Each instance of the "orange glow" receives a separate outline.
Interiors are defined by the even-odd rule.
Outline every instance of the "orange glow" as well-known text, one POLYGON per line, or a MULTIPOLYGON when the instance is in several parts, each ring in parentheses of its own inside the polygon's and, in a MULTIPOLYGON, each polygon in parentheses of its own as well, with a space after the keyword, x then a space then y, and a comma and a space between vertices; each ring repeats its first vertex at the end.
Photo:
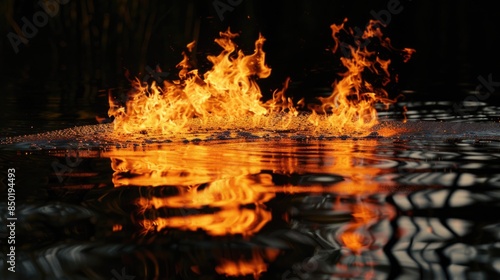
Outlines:
POLYGON ((340 194, 357 195, 361 195, 380 191, 382 187, 393 186, 393 182, 389 181, 382 184, 373 179, 381 173, 381 169, 373 166, 370 162, 378 146, 378 141, 374 140, 368 140, 363 142, 364 151, 358 151, 358 144, 355 142, 348 142, 343 145, 343 152, 335 154, 331 156, 335 159, 331 170, 338 174, 342 174, 346 179, 335 185, 333 191, 340 194))
POLYGON ((405 131, 405 129, 401 127, 396 127, 384 126, 379 128, 378 128, 377 132, 380 136, 385 137, 390 137, 397 134, 405 131))
POLYGON ((111 166, 114 171, 113 182, 115 187, 135 185, 136 186, 157 186, 168 185, 188 187, 225 178, 231 178, 242 175, 259 173, 261 169, 261 156, 239 150, 234 146, 229 147, 221 145, 206 146, 202 145, 168 145, 155 149, 146 149, 139 151, 124 149, 117 149, 102 153, 111 159, 111 166))
POLYGON ((366 244, 365 237, 361 234, 357 232, 353 231, 346 231, 341 234, 341 239, 346 247, 357 253, 361 252, 362 249, 366 247, 366 244))
POLYGON ((122 225, 120 224, 114 224, 112 230, 114 232, 121 231, 122 229, 122 225))
MULTIPOLYGON (((194 117, 198 118, 204 125, 209 120, 223 122, 229 127, 238 126, 237 122, 247 117, 254 118, 255 122, 259 120, 259 116, 266 115, 268 111, 260 100, 262 96, 259 87, 256 82, 256 78, 267 78, 272 71, 265 63, 265 54, 262 49, 265 39, 262 35, 256 40, 254 53, 246 56, 243 51, 239 50, 233 40, 238 35, 229 31, 219 33, 220 37, 214 41, 223 49, 219 55, 206 57, 214 66, 201 77, 197 69, 189 70, 190 64, 187 53, 184 53, 184 59, 176 66, 180 69, 179 76, 180 80, 157 85, 153 83, 150 87, 144 85, 137 79, 133 82, 134 92, 124 108, 116 104, 112 98, 109 99, 110 105, 109 115, 115 117, 114 126, 115 131, 121 133, 133 133, 142 132, 166 134, 171 134, 188 129, 188 121, 194 117)), ((188 45, 189 51, 193 48, 194 42, 188 45)), ((244 125, 249 126, 253 122, 249 122, 244 125)))
MULTIPOLYGON (((369 51, 366 46, 355 46, 348 45, 349 57, 341 57, 341 62, 346 69, 344 73, 340 74, 343 78, 333 84, 333 91, 331 95, 327 97, 320 97, 321 105, 317 106, 309 106, 314 110, 308 120, 316 126, 325 121, 335 134, 362 135, 366 135, 370 133, 370 129, 379 123, 375 103, 382 103, 386 108, 396 100, 389 99, 388 93, 381 87, 375 87, 363 76, 367 71, 376 74, 382 81, 380 86, 385 86, 390 80, 389 66, 391 61, 382 59, 378 56, 376 51, 369 51)), ((363 40, 377 38, 383 48, 393 49, 388 38, 384 38, 380 29, 381 23, 371 19, 362 36, 363 40)), ((353 29, 346 30, 344 26, 348 19, 345 19, 343 23, 339 25, 333 24, 331 27, 332 31, 332 35, 335 41, 333 51, 337 52, 341 43, 339 37, 339 33, 343 30, 353 35, 353 29)), ((408 49, 404 49, 405 62, 409 59, 414 50, 408 49)))
POLYGON ((354 219, 354 220, 347 225, 345 230, 340 232, 340 239, 344 245, 346 247, 356 254, 360 254, 364 250, 368 248, 372 244, 371 240, 372 238, 367 234, 366 229, 369 225, 377 221, 380 217, 379 213, 374 212, 375 209, 370 208, 368 205, 361 202, 361 201, 350 206, 350 210, 354 219))
POLYGON ((145 232, 156 231, 161 231, 166 228, 177 228, 183 230, 195 231, 201 229, 213 236, 230 235, 240 234, 244 236, 250 236, 260 231, 265 224, 270 221, 272 217, 270 212, 260 208, 248 209, 229 208, 217 212, 213 214, 203 214, 175 217, 162 218, 162 217, 151 220, 144 220, 140 223, 144 228, 145 232))
MULTIPOLYGON (((256 129, 260 130, 289 129, 305 130, 310 133, 322 133, 354 135, 368 135, 373 127, 379 123, 375 103, 381 103, 386 107, 395 102, 383 88, 390 80, 389 66, 392 61, 378 57, 378 51, 369 51, 366 46, 347 46, 348 55, 339 59, 345 68, 345 73, 340 73, 341 79, 333 83, 333 91, 330 96, 318 98, 322 105, 307 105, 311 112, 307 119, 309 124, 304 124, 297 107, 306 105, 303 99, 294 104, 292 98, 285 96, 290 81, 289 77, 284 83, 283 88, 274 92, 270 100, 263 102, 261 92, 256 80, 269 77, 272 70, 265 64, 265 53, 263 49, 265 38, 259 34, 252 54, 246 55, 237 46, 234 41, 238 35, 228 30, 219 34, 221 36, 214 41, 222 48, 221 54, 206 56, 213 67, 204 74, 199 74, 198 69, 191 69, 189 54, 193 48, 194 42, 188 44, 183 60, 177 65, 179 72, 179 79, 174 81, 165 81, 161 86, 154 83, 147 85, 137 79, 132 82, 133 89, 124 105, 117 102, 109 95, 110 108, 107 114, 114 117, 114 130, 117 135, 135 133, 153 135, 175 135, 205 129, 256 129), (381 82, 375 86, 365 77, 367 72, 376 75, 381 82)), ((394 51, 389 39, 383 36, 379 22, 371 20, 362 35, 362 40, 378 40, 381 47, 394 51)), ((354 30, 344 28, 347 18, 341 25, 331 24, 332 35, 335 42, 332 52, 346 51, 346 46, 341 44, 339 36, 344 33, 354 36, 354 30)), ((407 48, 400 51, 404 62, 408 61, 415 50, 407 48)))
MULTIPOLYGON (((151 213, 138 221, 144 233, 166 231, 173 229, 193 231, 202 230, 208 234, 216 236, 227 235, 240 235, 248 237, 258 233, 273 217, 266 204, 275 198, 277 193, 335 193, 341 196, 354 196, 359 197, 378 192, 383 192, 395 183, 391 180, 380 180, 376 178, 391 170, 385 170, 378 167, 375 154, 380 144, 378 139, 363 140, 339 140, 328 142, 311 142, 306 150, 292 141, 260 142, 232 142, 209 145, 179 145, 171 143, 154 150, 113 149, 103 152, 103 156, 110 157, 113 171, 113 181, 115 187, 132 186, 160 187, 169 186, 178 190, 167 195, 145 195, 134 202, 138 207, 138 214, 151 213), (296 184, 288 183, 276 186, 272 173, 281 176, 308 174, 318 174, 310 181, 300 181, 296 184), (168 214, 162 209, 172 209, 176 214, 168 214), (300 160, 296 154, 304 155, 300 160), (263 148, 270 153, 263 153, 263 148)), ((358 228, 377 220, 379 216, 374 210, 361 204, 355 206, 339 203, 334 206, 338 210, 353 212, 354 219, 352 225, 358 228)))
POLYGON ((199 186, 192 186, 184 192, 182 196, 159 198, 154 197, 145 201, 140 199, 139 205, 145 206, 151 206, 158 208, 164 206, 177 208, 179 207, 198 208, 209 205, 215 207, 233 207, 237 208, 238 206, 256 203, 261 204, 274 198, 274 193, 270 192, 265 192, 265 186, 271 186, 272 184, 270 176, 260 175, 255 178, 251 178, 247 176, 238 176, 233 178, 216 180, 201 190, 197 190, 199 186))
MULTIPOLYGON (((395 214, 394 209, 388 205, 378 205, 365 202, 363 200, 366 194, 356 194, 358 201, 347 205, 337 204, 334 208, 342 209, 350 211, 353 219, 338 231, 338 239, 341 245, 350 251, 353 255, 361 255, 367 252, 374 252, 382 249, 383 245, 387 242, 387 238, 373 233, 371 227, 380 221, 386 219, 392 219, 395 214)), ((371 266, 374 264, 369 262, 364 264, 359 264, 362 266, 366 265, 371 266)), ((338 267, 342 267, 342 260, 338 266, 338 267)))
POLYGON ((372 221, 378 217, 379 216, 375 213, 374 213, 372 209, 363 204, 355 204, 353 208, 353 212, 352 216, 354 217, 356 222, 362 224, 366 224, 372 221))
POLYGON ((401 51, 403 51, 404 62, 408 62, 411 57, 416 51, 417 50, 409 48, 405 48, 401 51))
POLYGON ((408 112, 407 106, 403 106, 403 114, 404 118, 403 123, 406 123, 407 121, 407 110, 408 112))
MULTIPOLYGON (((260 275, 267 270, 267 264, 264 258, 259 251, 255 249, 253 252, 251 259, 245 259, 244 257, 240 257, 238 260, 226 258, 222 258, 219 265, 216 266, 215 269, 218 274, 224 275, 232 277, 240 277, 244 276, 253 275, 254 279, 259 279, 260 275)), ((265 253, 266 253, 268 259, 274 260, 279 252, 279 250, 267 249, 265 253)))
MULTIPOLYGON (((217 180, 201 190, 198 190, 198 186, 191 187, 180 196, 158 198, 154 197, 149 199, 142 198, 138 200, 137 204, 144 210, 151 207, 158 209, 162 207, 181 208, 199 208, 207 206, 214 207, 219 207, 223 209, 213 214, 197 214, 177 217, 157 218, 152 221, 144 221, 143 225, 147 232, 152 229, 160 231, 166 228, 178 228, 182 230, 193 230, 202 229, 212 235, 241 234, 245 236, 252 235, 258 232, 272 217, 270 212, 265 209, 264 203, 274 198, 275 194, 271 192, 260 192, 255 189, 259 182, 244 176, 239 176, 235 178, 217 180), (241 208, 246 205, 255 205, 252 209, 241 208)), ((261 176, 264 181, 266 180, 266 176, 261 176)), ((271 182, 262 182, 265 184, 272 184, 271 182)))

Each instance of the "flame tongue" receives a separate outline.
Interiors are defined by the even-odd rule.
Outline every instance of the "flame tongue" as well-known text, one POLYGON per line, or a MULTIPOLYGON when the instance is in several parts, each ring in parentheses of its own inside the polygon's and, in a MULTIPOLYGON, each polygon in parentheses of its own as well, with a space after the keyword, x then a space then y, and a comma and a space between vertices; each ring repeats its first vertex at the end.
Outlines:
MULTIPOLYGON (((334 52, 341 50, 345 56, 340 59, 346 70, 340 75, 341 79, 333 84, 333 91, 330 96, 318 98, 321 104, 308 106, 313 111, 308 118, 309 126, 304 125, 295 105, 304 105, 302 100, 295 104, 291 98, 285 95, 290 79, 285 80, 283 89, 274 91, 271 101, 261 102, 262 95, 256 79, 269 77, 271 70, 265 63, 265 55, 263 48, 265 38, 260 35, 256 41, 254 53, 246 56, 233 41, 238 35, 229 31, 221 32, 219 37, 214 41, 223 49, 219 54, 206 57, 214 66, 201 77, 197 69, 190 70, 189 54, 184 52, 184 59, 176 66, 180 69, 178 81, 166 82, 160 87, 154 83, 150 86, 144 85, 138 80, 133 81, 134 89, 125 106, 121 107, 110 98, 109 116, 115 116, 114 127, 117 133, 133 133, 142 132, 171 135, 201 128, 248 129, 273 130, 280 126, 287 129, 320 131, 324 133, 351 135, 367 135, 378 122, 375 104, 380 103, 387 107, 394 102, 383 88, 390 80, 389 67, 391 60, 380 58, 375 50, 369 51, 366 42, 375 41, 380 48, 393 51, 390 40, 384 37, 380 29, 381 23, 371 20, 359 39, 354 39, 355 44, 349 45, 340 42, 339 36, 345 33, 349 36, 354 36, 354 30, 343 27, 348 22, 346 18, 340 25, 331 25, 332 35, 335 41, 334 52), (376 77, 379 83, 373 84, 368 82, 368 75, 376 77)), ((415 51, 411 49, 402 49, 404 63, 408 60, 415 51)), ((189 53, 195 43, 190 43, 187 47, 189 53)))
POLYGON ((203 87, 196 83, 186 83, 185 93, 198 93, 194 95, 206 102, 200 102, 199 111, 200 115, 205 116, 210 115, 220 117, 227 117, 231 118, 246 116, 249 112, 258 115, 263 115, 267 113, 260 100, 262 96, 254 77, 265 78, 270 75, 271 69, 266 66, 264 62, 265 56, 262 49, 265 40, 261 35, 255 44, 255 51, 252 55, 246 56, 241 50, 237 50, 237 47, 232 40, 238 35, 228 32, 221 32, 221 37, 214 41, 224 49, 218 56, 207 56, 208 60, 214 65, 212 69, 204 74, 203 87))
MULTIPOLYGON (((367 71, 375 74, 382 79, 381 85, 384 86, 390 81, 390 76, 388 68, 390 64, 391 60, 384 60, 378 57, 375 51, 370 51, 363 44, 368 40, 375 38, 379 41, 381 46, 388 49, 393 49, 388 38, 383 38, 379 22, 371 20, 363 33, 362 38, 365 42, 358 43, 356 47, 349 45, 342 44, 339 39, 339 32, 347 30, 343 27, 347 20, 347 18, 341 25, 331 25, 332 35, 335 41, 333 51, 336 52, 340 49, 347 51, 347 57, 341 57, 341 63, 346 69, 340 81, 334 83, 332 95, 324 98, 318 98, 322 104, 318 106, 309 106, 314 110, 308 121, 318 126, 321 121, 326 119, 327 124, 334 132, 342 134, 369 134, 369 129, 378 123, 377 112, 375 106, 376 103, 381 103, 387 106, 396 101, 389 99, 387 92, 382 88, 376 88, 364 78, 367 71), (316 113, 329 114, 325 117, 322 117, 316 113)), ((410 49, 405 49, 405 63, 414 51, 410 49)), ((353 35, 354 31, 350 29, 347 32, 353 35)))
MULTIPOLYGON (((115 117, 114 127, 116 132, 130 133, 143 131, 165 133, 174 133, 185 129, 189 119, 196 117, 201 118, 202 122, 206 122, 210 118, 223 118, 225 122, 237 122, 241 117, 252 116, 256 117, 266 115, 268 111, 260 100, 262 96, 259 87, 255 81, 256 78, 265 78, 270 75, 271 69, 265 65, 265 54, 262 49, 265 39, 260 35, 255 44, 254 54, 245 55, 232 40, 238 35, 229 31, 219 33, 222 36, 214 41, 224 49, 219 55, 206 57, 213 65, 212 69, 206 72, 201 79, 197 69, 189 71, 189 64, 188 55, 184 52, 184 59, 177 65, 180 69, 179 76, 180 80, 172 83, 167 81, 162 88, 154 84, 150 87, 143 86, 139 80, 134 80, 133 85, 135 89, 125 108, 117 106, 111 98, 109 115, 115 117)), ((188 44, 188 50, 192 49, 194 43, 188 44)))

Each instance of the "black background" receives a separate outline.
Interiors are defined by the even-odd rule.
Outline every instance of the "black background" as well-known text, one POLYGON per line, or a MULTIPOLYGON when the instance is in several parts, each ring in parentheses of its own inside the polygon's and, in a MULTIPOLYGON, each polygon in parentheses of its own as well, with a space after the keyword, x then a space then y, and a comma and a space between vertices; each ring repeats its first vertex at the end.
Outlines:
POLYGON ((393 71, 399 75, 399 83, 388 89, 395 94, 407 90, 416 90, 407 98, 424 100, 431 99, 460 100, 479 85, 479 76, 500 82, 500 36, 498 20, 500 13, 491 1, 422 1, 412 0, 388 1, 307 1, 303 0, 275 1, 226 0, 146 1, 131 0, 127 1, 69 0, 68 4, 61 4, 58 11, 36 33, 27 44, 21 44, 16 55, 7 34, 23 27, 23 16, 33 23, 33 15, 43 10, 38 1, 8 0, 0 3, 0 9, 4 17, 0 27, 3 38, 0 42, 0 65, 3 102, 1 116, 7 120, 86 121, 93 124, 96 115, 107 115, 107 92, 111 90, 115 94, 124 94, 130 86, 126 76, 144 78, 148 67, 160 66, 164 72, 170 73, 169 79, 175 79, 177 72, 175 66, 182 58, 181 54, 188 42, 197 41, 192 60, 202 71, 210 67, 205 55, 218 53, 220 49, 213 41, 220 32, 230 27, 231 31, 240 33, 237 43, 246 53, 251 53, 259 32, 267 39, 264 47, 267 63, 272 69, 271 77, 259 81, 266 99, 274 89, 280 88, 286 77, 291 77, 294 88, 290 93, 296 97, 313 97, 323 90, 328 88, 342 70, 338 54, 333 54, 330 49, 333 45, 330 25, 348 18, 348 26, 363 28, 374 13, 387 15, 388 4, 399 2, 399 13, 391 15, 383 31, 396 48, 412 47, 417 51, 411 61, 404 65, 395 61, 393 71), (231 9, 222 13, 222 20, 215 7, 219 3, 232 4, 231 9))

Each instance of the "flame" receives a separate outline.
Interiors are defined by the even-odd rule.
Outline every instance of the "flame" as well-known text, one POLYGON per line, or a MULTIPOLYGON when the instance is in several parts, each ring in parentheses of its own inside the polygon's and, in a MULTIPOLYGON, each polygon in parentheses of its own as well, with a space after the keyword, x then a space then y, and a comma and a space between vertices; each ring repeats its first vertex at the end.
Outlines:
MULTIPOLYGON (((344 26, 348 19, 339 25, 331 24, 332 36, 335 41, 333 52, 337 52, 340 47, 348 51, 348 56, 340 58, 342 64, 347 70, 341 74, 342 78, 333 84, 333 93, 327 97, 318 97, 322 105, 309 106, 314 110, 308 120, 317 127, 323 120, 336 134, 351 134, 368 135, 372 127, 379 123, 375 104, 380 103, 387 109, 389 105, 395 102, 382 87, 375 87, 365 77, 367 72, 376 74, 381 81, 381 86, 385 86, 390 80, 389 66, 392 61, 382 59, 377 55, 377 51, 370 51, 364 42, 376 38, 382 47, 393 50, 389 38, 384 38, 380 29, 381 23, 371 19, 362 35, 363 43, 357 42, 357 46, 353 46, 340 42, 339 34, 342 30, 354 35, 353 29, 346 30, 344 26)), ((403 52, 405 62, 409 59, 414 50, 405 48, 403 52)))
POLYGON ((231 127, 235 127, 244 118, 249 116, 255 118, 254 122, 258 121, 258 117, 267 114, 268 110, 260 100, 262 96, 260 89, 256 82, 256 78, 267 78, 272 71, 265 63, 265 54, 262 48, 265 40, 263 36, 259 36, 255 43, 255 52, 250 55, 245 55, 242 50, 239 50, 233 40, 237 35, 229 30, 222 32, 215 42, 223 49, 219 55, 206 57, 214 66, 201 77, 197 69, 189 70, 190 66, 188 53, 194 47, 194 42, 188 45, 188 52, 184 53, 184 59, 176 66, 180 69, 178 81, 166 82, 162 87, 153 82, 152 86, 144 85, 137 79, 133 83, 134 90, 125 107, 121 106, 110 97, 110 109, 107 114, 115 117, 114 128, 116 132, 123 133, 146 132, 150 133, 171 134, 187 129, 189 120, 195 117, 200 119, 202 123, 206 124, 208 120, 222 122, 231 127))
POLYGON ((405 48, 401 51, 403 52, 404 61, 405 63, 409 61, 409 60, 416 51, 417 50, 409 48, 405 48))
MULTIPOLYGON (((191 69, 189 55, 195 43, 189 43, 183 59, 177 66, 179 70, 179 79, 174 81, 165 81, 161 86, 153 82, 150 86, 137 79, 132 81, 133 88, 125 105, 121 104, 109 95, 110 108, 108 114, 114 117, 114 131, 118 134, 140 133, 145 134, 177 135, 191 131, 198 131, 202 128, 208 129, 221 128, 232 129, 243 128, 247 129, 254 128, 272 130, 278 128, 305 129, 313 133, 319 131, 335 134, 367 135, 374 126, 379 123, 375 104, 381 103, 386 107, 395 102, 383 88, 391 80, 389 70, 391 60, 378 57, 379 50, 369 50, 366 42, 376 40, 381 48, 394 51, 389 39, 383 36, 380 22, 371 20, 360 38, 355 39, 355 46, 340 42, 339 36, 344 33, 354 37, 354 30, 343 27, 348 22, 346 18, 340 25, 330 25, 334 42, 333 52, 347 51, 347 55, 340 60, 346 71, 340 74, 341 79, 333 83, 333 90, 330 96, 317 98, 322 104, 306 106, 313 111, 308 118, 309 126, 303 126, 297 107, 306 105, 303 99, 294 104, 293 99, 285 95, 290 82, 289 77, 281 90, 275 90, 271 99, 263 103, 257 79, 270 77, 271 69, 265 64, 265 53, 262 49, 265 39, 261 34, 255 42, 254 52, 247 56, 233 41, 238 35, 229 31, 220 32, 220 37, 214 40, 222 49, 220 54, 206 56, 213 67, 201 76, 196 69, 191 69), (374 74, 380 81, 374 85, 366 78, 368 72, 374 74)), ((400 51, 404 62, 408 61, 415 50, 407 48, 400 51)))

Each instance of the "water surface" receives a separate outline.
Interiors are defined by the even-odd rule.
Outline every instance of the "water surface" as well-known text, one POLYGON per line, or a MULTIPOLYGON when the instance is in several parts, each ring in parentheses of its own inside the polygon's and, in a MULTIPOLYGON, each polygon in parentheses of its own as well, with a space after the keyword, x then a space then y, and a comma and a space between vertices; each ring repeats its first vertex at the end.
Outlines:
MULTIPOLYGON (((2 139, 0 164, 4 178, 9 167, 16 169, 16 274, 6 272, 6 262, 2 261, 3 279, 162 279, 406 279, 412 278, 493 279, 500 276, 499 217, 496 213, 500 210, 500 147, 494 112, 488 119, 471 122, 398 122, 398 133, 388 138, 375 133, 363 138, 329 135, 308 135, 294 131, 278 131, 265 133, 224 131, 203 135, 191 135, 177 141, 154 139, 115 141, 101 141, 111 126, 84 127, 32 136, 2 139)), ((1 201, 1 235, 7 236, 7 204, 1 201)))

